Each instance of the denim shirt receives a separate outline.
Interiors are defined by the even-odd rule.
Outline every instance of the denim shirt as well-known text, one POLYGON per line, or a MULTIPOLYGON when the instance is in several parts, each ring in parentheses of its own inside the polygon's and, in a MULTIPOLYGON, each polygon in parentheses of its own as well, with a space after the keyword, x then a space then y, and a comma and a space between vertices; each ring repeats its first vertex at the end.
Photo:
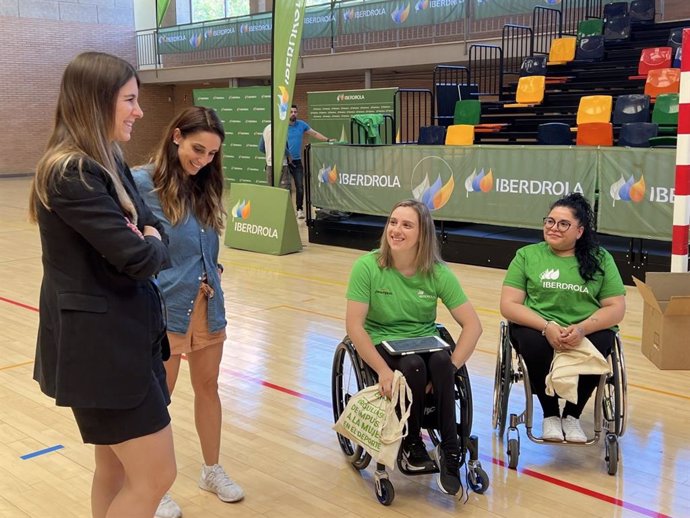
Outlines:
POLYGON ((158 284, 164 296, 167 309, 167 323, 168 331, 183 334, 187 332, 193 307, 204 273, 207 277, 207 282, 214 290, 214 296, 208 300, 208 327, 211 334, 224 329, 227 323, 225 316, 224 299, 218 271, 219 236, 213 228, 205 227, 191 214, 173 227, 163 213, 158 196, 154 189, 150 168, 143 168, 132 171, 133 177, 141 195, 156 217, 160 219, 169 238, 169 251, 172 267, 159 273, 158 284))

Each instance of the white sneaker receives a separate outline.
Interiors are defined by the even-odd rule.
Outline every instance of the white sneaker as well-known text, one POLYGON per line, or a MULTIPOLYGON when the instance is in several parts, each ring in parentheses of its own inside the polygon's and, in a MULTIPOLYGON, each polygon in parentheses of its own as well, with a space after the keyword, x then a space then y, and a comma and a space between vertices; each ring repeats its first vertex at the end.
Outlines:
POLYGON ((202 468, 199 483, 199 488, 216 494, 221 501, 226 502, 236 502, 244 498, 244 493, 241 487, 231 479, 227 475, 219 464, 211 466, 202 465, 202 468))
POLYGON ((182 513, 181 509, 177 503, 173 500, 170 494, 166 493, 161 500, 159 504, 155 514, 155 518, 182 518, 182 513))
POLYGON ((303 210, 302 209, 298 209, 300 210, 297 210, 297 218, 300 219, 305 219, 305 215, 303 210))
POLYGON ((562 419, 561 424, 563 432, 564 432, 566 441, 577 443, 584 443, 588 440, 581 426, 579 419, 572 416, 568 416, 562 419))
POLYGON ((544 418, 542 425, 542 439, 546 441, 555 441, 559 442, 563 441, 563 430, 561 426, 561 418, 557 416, 550 417, 544 418))

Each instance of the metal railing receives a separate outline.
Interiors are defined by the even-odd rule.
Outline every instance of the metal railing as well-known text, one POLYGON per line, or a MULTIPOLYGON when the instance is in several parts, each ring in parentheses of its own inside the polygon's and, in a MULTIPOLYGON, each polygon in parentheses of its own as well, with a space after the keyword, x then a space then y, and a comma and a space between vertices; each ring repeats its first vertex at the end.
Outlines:
POLYGON ((534 33, 531 27, 510 24, 506 24, 503 28, 501 43, 501 47, 503 50, 503 74, 519 74, 522 61, 533 54, 534 37, 534 33))
POLYGON ((475 44, 470 46, 469 53, 469 68, 472 72, 471 73, 472 82, 477 84, 479 89, 478 95, 483 96, 498 96, 499 100, 502 94, 503 78, 503 50, 501 47, 494 45, 475 44))
POLYGON ((413 143, 417 143, 419 136, 420 127, 430 126, 433 124, 434 112, 434 101, 432 91, 427 89, 401 89, 397 90, 394 96, 394 116, 393 118, 397 125, 395 142, 400 144, 413 143))
POLYGON ((532 22, 531 26, 534 32, 533 53, 548 54, 553 40, 562 36, 562 12, 556 9, 540 7, 535 7, 533 11, 532 22))

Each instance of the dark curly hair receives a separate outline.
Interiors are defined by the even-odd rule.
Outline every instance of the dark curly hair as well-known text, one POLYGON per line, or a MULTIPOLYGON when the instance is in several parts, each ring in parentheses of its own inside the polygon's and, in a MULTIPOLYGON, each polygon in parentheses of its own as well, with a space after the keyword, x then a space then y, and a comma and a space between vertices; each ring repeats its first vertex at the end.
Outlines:
POLYGON ((594 225, 595 218, 593 210, 588 200, 579 193, 572 193, 553 203, 550 208, 551 211, 554 207, 565 207, 571 209, 583 230, 581 237, 576 242, 575 253, 579 266, 579 272, 582 278, 586 281, 591 281, 598 272, 603 272, 601 265, 601 251, 598 237, 594 225))

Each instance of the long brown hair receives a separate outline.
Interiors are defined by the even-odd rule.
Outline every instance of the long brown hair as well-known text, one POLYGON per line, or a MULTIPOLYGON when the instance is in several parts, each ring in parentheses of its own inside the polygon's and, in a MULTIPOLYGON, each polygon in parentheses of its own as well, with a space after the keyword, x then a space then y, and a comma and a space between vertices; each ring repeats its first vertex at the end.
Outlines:
POLYGON ((410 199, 401 201, 395 204, 390 212, 381 238, 379 252, 378 265, 384 268, 389 268, 393 267, 393 260, 391 250, 387 238, 387 233, 388 227, 392 213, 399 207, 410 207, 417 213, 419 221, 419 238, 415 260, 416 271, 425 274, 431 274, 436 263, 443 263, 440 252, 436 235, 434 222, 430 212, 426 205, 418 201, 410 199))
POLYGON ((153 183, 158 194, 163 212, 172 225, 176 225, 191 213, 204 225, 213 229, 220 233, 223 227, 224 210, 222 200, 224 181, 222 167, 222 151, 217 152, 212 160, 195 175, 188 175, 180 164, 178 148, 173 142, 175 130, 179 130, 183 138, 199 132, 209 132, 217 135, 223 143, 225 136, 224 128, 217 114, 211 109, 198 106, 189 106, 173 119, 164 132, 163 137, 153 159, 154 164, 153 183))
POLYGON ((124 163, 119 145, 112 141, 117 97, 120 89, 134 77, 139 85, 139 79, 134 68, 127 62, 115 56, 97 52, 87 52, 79 55, 67 65, 62 78, 55 117, 54 126, 43 157, 39 160, 30 195, 29 216, 34 223, 37 219, 39 203, 50 211, 50 196, 57 191, 57 185, 70 167, 76 167, 83 182, 83 169, 86 162, 97 165, 108 175, 114 186, 120 206, 133 222, 137 221, 136 209, 123 184, 118 171, 118 162, 124 163))

